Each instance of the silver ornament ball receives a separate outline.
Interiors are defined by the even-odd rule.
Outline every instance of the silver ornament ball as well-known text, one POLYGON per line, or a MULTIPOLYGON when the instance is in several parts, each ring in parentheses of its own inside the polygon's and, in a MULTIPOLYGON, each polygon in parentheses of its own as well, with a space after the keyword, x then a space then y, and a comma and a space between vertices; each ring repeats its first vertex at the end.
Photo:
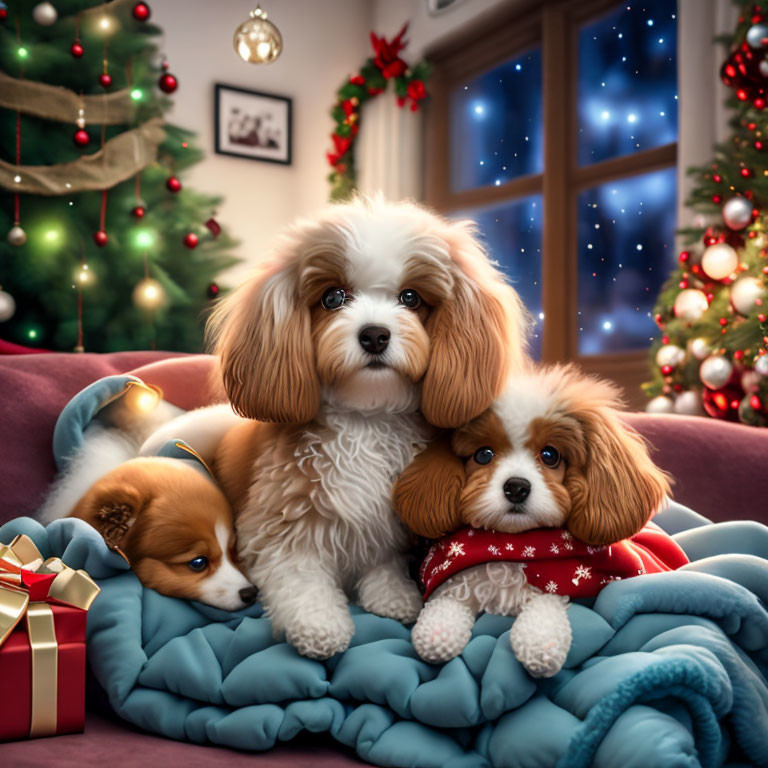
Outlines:
POLYGON ((701 380, 704 385, 711 389, 718 389, 722 387, 730 380, 733 370, 733 364, 726 358, 719 355, 712 355, 704 360, 701 365, 699 371, 699 375, 701 380))
POLYGON ((747 370, 742 374, 741 383, 742 387, 747 394, 751 394, 758 391, 761 378, 760 374, 753 370, 747 370))
POLYGON ((737 196, 730 199, 723 205, 722 212, 722 216, 725 224, 732 230, 740 230, 747 226, 751 221, 753 208, 749 200, 741 196, 737 196))
POLYGON ((680 393, 676 398, 674 404, 674 412, 683 415, 703 415, 704 411, 701 400, 701 392, 694 390, 691 390, 680 393))
POLYGON ((678 346, 673 344, 667 344, 659 348, 655 357, 656 363, 660 367, 668 365, 674 368, 678 366, 684 362, 686 355, 684 350, 678 346))
POLYGON ((688 288, 681 291, 675 299, 673 309, 675 316, 683 320, 693 322, 699 319, 707 310, 709 305, 706 295, 701 290, 688 288))
POLYGON ((14 315, 16 307, 15 301, 11 295, 4 291, 0 290, 0 322, 4 322, 10 319, 14 315))
POLYGON ((278 29, 267 17, 267 13, 258 6, 250 14, 250 18, 244 22, 236 29, 233 40, 233 46, 238 55, 246 62, 257 64, 267 64, 273 62, 280 55, 283 45, 282 36, 278 29))
POLYGON ((758 278, 750 276, 745 276, 736 280, 732 285, 730 289, 730 298, 733 308, 741 315, 746 316, 755 310, 757 300, 763 297, 764 293, 763 281, 758 278))
POLYGON ((702 256, 702 260, 701 265, 705 273, 713 280, 721 280, 732 274, 738 265, 738 255, 734 248, 726 243, 716 243, 706 248, 702 256))
POLYGON ((759 72, 763 77, 768 78, 768 59, 762 59, 759 64, 759 72))
POLYGON ((7 241, 14 246, 21 246, 26 242, 27 238, 26 233, 22 227, 18 225, 14 225, 9 231, 7 235, 7 241))
POLYGON ((674 404, 671 398, 661 395, 651 399, 646 406, 646 412, 653 414, 660 414, 673 413, 674 408, 674 404))
POLYGON ((58 13, 55 7, 49 2, 41 2, 33 8, 32 15, 35 22, 42 26, 51 26, 56 23, 58 17, 58 13))
POLYGON ((752 49, 759 50, 768 46, 768 24, 762 23, 763 22, 752 25, 748 30, 746 36, 747 43, 752 49))
POLYGON ((703 360, 711 354, 711 348, 708 342, 704 338, 698 337, 689 341, 687 346, 690 353, 698 360, 703 360))
POLYGON ((768 377, 768 354, 759 357, 755 363, 754 369, 760 376, 764 377, 768 377))

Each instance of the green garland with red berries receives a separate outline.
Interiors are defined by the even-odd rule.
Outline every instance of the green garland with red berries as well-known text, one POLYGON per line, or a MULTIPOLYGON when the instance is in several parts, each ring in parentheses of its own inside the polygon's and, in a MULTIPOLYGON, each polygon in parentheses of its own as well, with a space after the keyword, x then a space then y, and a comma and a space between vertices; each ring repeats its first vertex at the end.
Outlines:
POLYGON ((386 90, 389 82, 393 82, 398 104, 401 108, 409 104, 412 111, 418 111, 421 102, 428 96, 425 83, 431 72, 430 64, 424 59, 411 67, 399 55, 408 43, 404 38, 409 24, 405 24, 397 35, 390 41, 371 32, 370 36, 374 56, 368 59, 357 73, 349 77, 336 92, 336 100, 331 110, 331 115, 335 123, 335 129, 331 136, 334 149, 326 154, 332 170, 328 178, 331 185, 330 197, 332 201, 346 200, 355 192, 357 180, 354 149, 360 126, 360 115, 362 106, 386 90))

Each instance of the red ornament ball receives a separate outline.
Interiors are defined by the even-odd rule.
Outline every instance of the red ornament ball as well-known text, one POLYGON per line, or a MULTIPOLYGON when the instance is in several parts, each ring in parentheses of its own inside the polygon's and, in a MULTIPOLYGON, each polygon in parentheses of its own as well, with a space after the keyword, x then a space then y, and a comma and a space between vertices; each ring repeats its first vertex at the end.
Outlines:
POLYGON ((741 400, 745 395, 738 385, 727 385, 719 390, 711 390, 705 387, 703 392, 702 403, 705 410, 710 417, 723 420, 734 421, 738 421, 738 407, 741 400))
POLYGON ((146 210, 143 205, 136 205, 131 211, 132 216, 139 219, 143 218, 145 216, 146 210))
POLYGON ((102 87, 106 89, 112 86, 112 80, 111 76, 107 73, 103 73, 99 78, 99 82, 102 87))
POLYGON ((182 185, 179 179, 174 176, 170 176, 166 182, 166 186, 169 191, 174 193, 178 193, 182 189, 182 185))
POLYGON ((0 21, 4 21, 7 19, 8 13, 7 8, 0 8, 0 21))
POLYGON ((722 197, 720 194, 716 194, 712 196, 712 202, 716 204, 718 204, 722 202, 722 197))
POLYGON ((167 94, 173 93, 178 88, 178 82, 176 77, 169 73, 165 73, 159 78, 158 85, 163 92, 167 94))
POLYGON ((73 139, 74 143, 78 146, 83 147, 89 144, 90 138, 89 134, 83 129, 78 129, 74 134, 73 139))
POLYGON ((185 235, 183 239, 183 243, 187 248, 192 249, 196 248, 199 242, 198 236, 195 233, 191 232, 185 235))
POLYGON ((758 395, 753 394, 750 398, 749 403, 751 407, 755 410, 762 410, 762 403, 758 395))
POLYGON ((132 9, 132 13, 135 19, 142 21, 147 21, 151 14, 150 8, 146 3, 142 2, 137 2, 132 9))
POLYGON ((661 373, 665 376, 667 376, 671 374, 673 370, 673 366, 667 364, 662 366, 661 367, 661 373))
POLYGON ((740 170, 740 174, 745 178, 749 178, 751 175, 751 171, 750 169, 745 167, 740 170))
POLYGON ((211 282, 208 286, 206 290, 206 294, 209 299, 213 299, 217 298, 220 292, 219 286, 215 282, 211 282))
POLYGON ((107 234, 104 230, 100 230, 94 233, 93 238, 95 243, 98 247, 102 247, 106 246, 108 242, 108 238, 107 234))
POLYGON ((84 54, 84 49, 82 45, 79 40, 75 40, 72 44, 70 48, 70 54, 75 58, 81 58, 84 54))

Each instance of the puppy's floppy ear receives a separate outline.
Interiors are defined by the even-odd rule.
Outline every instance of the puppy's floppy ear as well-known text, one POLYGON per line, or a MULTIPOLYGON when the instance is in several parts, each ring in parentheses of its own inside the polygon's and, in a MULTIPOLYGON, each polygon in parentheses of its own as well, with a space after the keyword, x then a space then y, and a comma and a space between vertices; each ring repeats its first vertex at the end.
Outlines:
POLYGON ((463 462, 453 452, 447 439, 439 439, 432 443, 416 457, 404 471, 394 487, 393 500, 397 514, 406 525, 417 534, 429 538, 437 538, 461 525, 459 506, 460 495, 466 481, 466 477, 463 462))
POLYGON ((111 549, 126 549, 138 516, 149 501, 137 488, 125 482, 115 480, 111 482, 95 484, 77 504, 69 516, 82 519, 97 530, 111 549))
POLYGON ((583 448, 585 457, 581 467, 568 466, 565 482, 573 504, 566 527, 579 539, 593 545, 610 544, 633 535, 642 528, 670 491, 669 477, 651 461, 643 437, 621 422, 614 409, 598 404, 593 406, 585 405, 572 413, 582 427, 584 437, 583 448))
POLYGON ((528 317, 518 295, 491 263, 466 222, 449 225, 441 236, 448 243, 456 279, 452 298, 445 301, 432 312, 426 324, 432 346, 430 362, 423 381, 421 405, 423 415, 433 425, 446 428, 460 427, 488 408, 499 393, 508 372, 521 369, 524 364, 528 317))
POLYGON ((303 423, 313 419, 318 410, 320 393, 311 336, 310 310, 299 301, 293 265, 274 264, 264 268, 261 273, 221 302, 211 315, 206 331, 220 360, 220 368, 225 390, 235 411, 244 417, 273 422, 303 423))

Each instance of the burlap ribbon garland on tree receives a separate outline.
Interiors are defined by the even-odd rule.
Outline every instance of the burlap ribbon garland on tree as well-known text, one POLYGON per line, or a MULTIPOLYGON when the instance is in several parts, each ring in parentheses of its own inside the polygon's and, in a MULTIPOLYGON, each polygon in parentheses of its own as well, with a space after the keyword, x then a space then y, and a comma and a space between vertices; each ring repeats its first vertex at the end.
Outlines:
POLYGON ((112 93, 80 96, 73 91, 63 87, 50 85, 36 81, 14 78, 0 71, 0 107, 49 120, 75 124, 79 108, 83 108, 87 123, 112 125, 127 124, 133 122, 136 106, 131 97, 131 89, 127 88, 112 93))
POLYGON ((108 189, 130 178, 156 160, 158 147, 165 138, 164 120, 158 116, 132 130, 124 132, 106 142, 102 148, 95 153, 83 156, 74 162, 45 166, 19 166, 0 160, 0 186, 14 192, 47 196, 55 196, 80 192, 108 189))

